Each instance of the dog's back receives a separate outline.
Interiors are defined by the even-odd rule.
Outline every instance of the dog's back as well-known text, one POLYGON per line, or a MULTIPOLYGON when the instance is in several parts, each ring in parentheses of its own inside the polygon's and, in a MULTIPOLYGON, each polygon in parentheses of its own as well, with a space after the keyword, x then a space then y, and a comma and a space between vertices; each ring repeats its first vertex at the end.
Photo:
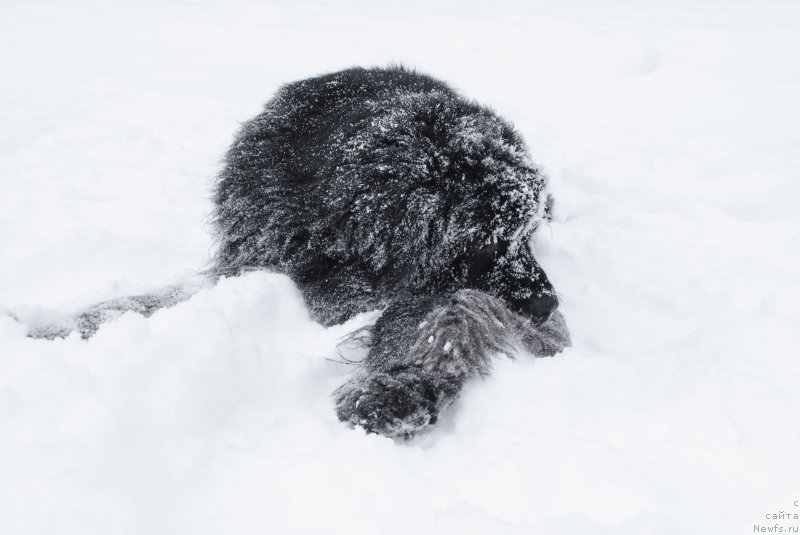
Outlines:
POLYGON ((325 204, 330 200, 329 190, 334 187, 332 177, 342 172, 345 145, 366 128, 376 115, 376 109, 381 111, 398 106, 394 101, 399 95, 437 93, 456 99, 456 93, 443 82, 401 67, 381 69, 353 68, 287 84, 265 106, 263 112, 244 124, 226 156, 224 168, 217 182, 215 192, 215 222, 219 247, 216 263, 221 272, 234 274, 246 269, 270 268, 288 271, 305 263, 319 264, 319 254, 303 262, 303 248, 308 245, 309 227, 333 210, 325 204))

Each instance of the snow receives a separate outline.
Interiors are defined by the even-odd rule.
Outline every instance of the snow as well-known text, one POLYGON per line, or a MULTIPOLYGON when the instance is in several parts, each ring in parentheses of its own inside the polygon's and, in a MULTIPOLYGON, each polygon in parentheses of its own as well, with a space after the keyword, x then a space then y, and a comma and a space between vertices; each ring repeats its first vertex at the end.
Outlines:
POLYGON ((106 3, 92 0, 78 4, 9 1, 0 5, 0 250, 0 308, 31 322, 110 297, 135 294, 189 278, 205 265, 212 244, 207 227, 210 185, 238 124, 252 116, 281 83, 348 66, 403 62, 435 75, 513 120, 552 179, 556 220, 537 234, 537 255, 558 291, 575 346, 554 359, 497 360, 492 376, 472 382, 436 429, 405 443, 349 429, 336 420, 329 395, 352 372, 337 353, 336 340, 375 315, 327 330, 311 321, 294 286, 281 275, 258 273, 228 280, 148 319, 127 313, 90 339, 34 340, 25 337, 25 326, 0 314, 0 532, 5 534, 428 533, 497 533, 678 534, 750 532, 779 512, 796 513, 800 492, 800 257, 798 155, 800 136, 800 9, 795 2, 654 1, 476 2, 343 3, 173 2, 106 3))

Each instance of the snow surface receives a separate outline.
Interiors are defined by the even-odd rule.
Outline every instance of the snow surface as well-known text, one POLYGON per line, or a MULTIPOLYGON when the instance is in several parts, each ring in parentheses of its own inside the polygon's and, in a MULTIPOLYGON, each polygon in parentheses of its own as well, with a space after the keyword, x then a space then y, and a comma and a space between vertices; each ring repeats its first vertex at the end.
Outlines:
POLYGON ((538 256, 559 291, 575 347, 552 359, 497 361, 493 376, 471 384, 437 429, 405 443, 349 429, 336 420, 329 394, 352 370, 337 361, 336 339, 370 318, 326 330, 310 321, 296 290, 284 276, 257 273, 226 281, 148 319, 128 313, 85 342, 75 337, 51 342, 27 339, 24 325, 0 314, 0 534, 495 533, 674 534, 750 533, 776 512, 800 513, 800 343, 800 259, 798 150, 800 140, 800 4, 794 1, 526 2, 173 2, 4 2, 0 14, 0 308, 32 322, 106 298, 146 291, 189 277, 209 258, 209 188, 233 132, 284 82, 350 66, 402 62, 445 79, 515 122, 550 175, 556 197, 555 222, 537 236, 538 256))

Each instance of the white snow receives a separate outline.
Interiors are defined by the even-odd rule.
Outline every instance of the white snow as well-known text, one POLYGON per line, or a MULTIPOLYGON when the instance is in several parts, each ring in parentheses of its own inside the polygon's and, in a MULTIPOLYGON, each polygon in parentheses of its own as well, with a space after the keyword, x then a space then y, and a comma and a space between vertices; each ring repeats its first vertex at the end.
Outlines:
POLYGON ((228 280, 148 319, 128 313, 85 342, 75 337, 51 342, 25 338, 25 326, 0 313, 0 534, 494 533, 677 534, 754 533, 754 526, 799 526, 800 521, 770 518, 800 509, 800 259, 798 149, 800 143, 800 6, 795 2, 700 1, 430 2, 102 2, 6 1, 0 7, 0 308, 32 322, 106 298, 140 292, 185 279, 205 264, 211 245, 207 224, 210 184, 238 124, 253 115, 281 83, 348 66, 404 62, 449 81, 515 122, 552 178, 556 220, 537 234, 537 254, 558 289, 575 347, 553 359, 498 361, 492 377, 472 383, 434 431, 404 443, 349 429, 336 420, 329 395, 352 369, 340 361, 335 341, 368 318, 327 330, 310 321, 296 290, 283 276, 259 273, 228 280))

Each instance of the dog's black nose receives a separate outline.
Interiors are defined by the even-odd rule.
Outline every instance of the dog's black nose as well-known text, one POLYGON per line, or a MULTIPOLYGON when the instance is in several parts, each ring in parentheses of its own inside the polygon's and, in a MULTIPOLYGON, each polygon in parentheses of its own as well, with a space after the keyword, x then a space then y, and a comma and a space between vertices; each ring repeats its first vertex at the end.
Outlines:
POLYGON ((526 305, 526 310, 536 324, 541 324, 548 320, 552 314, 558 307, 559 303, 557 297, 553 294, 548 294, 546 293, 540 296, 532 296, 528 301, 526 305))

